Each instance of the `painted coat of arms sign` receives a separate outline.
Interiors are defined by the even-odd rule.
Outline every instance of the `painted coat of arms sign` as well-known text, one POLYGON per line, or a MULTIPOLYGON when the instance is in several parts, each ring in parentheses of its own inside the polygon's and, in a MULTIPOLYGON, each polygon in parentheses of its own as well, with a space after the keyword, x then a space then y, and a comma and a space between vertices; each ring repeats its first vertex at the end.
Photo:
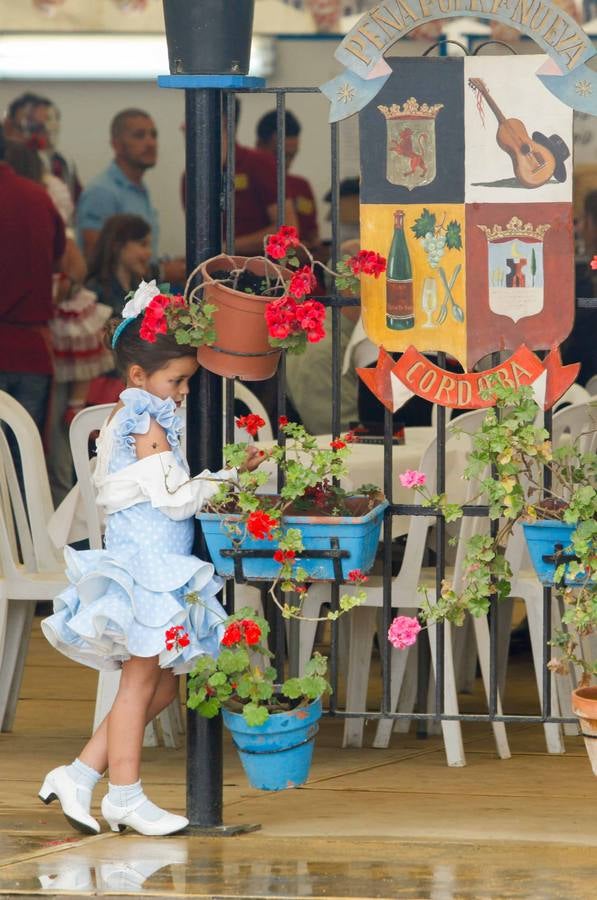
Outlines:
MULTIPOLYGON (((394 41, 422 22, 413 8, 399 0, 381 0, 345 37, 335 55, 348 68, 321 89, 332 100, 331 120, 358 112, 361 149, 360 225, 362 243, 387 258, 386 273, 361 285, 362 326, 367 337, 381 349, 377 369, 358 372, 385 405, 395 410, 414 393, 441 405, 465 408, 486 405, 487 356, 498 351, 505 360, 494 372, 513 383, 541 383, 546 409, 576 377, 578 366, 561 367, 557 348, 570 333, 574 318, 574 262, 571 158, 573 109, 597 112, 596 104, 585 99, 597 90, 597 76, 585 62, 596 55, 585 32, 548 0, 542 0, 543 18, 522 12, 521 4, 494 4, 488 14, 531 35, 549 56, 413 58, 382 55, 394 41), (431 360, 440 351, 458 361, 462 371, 444 371, 431 360), (339 111, 339 87, 352 90, 349 108, 339 111), (533 351, 548 351, 543 360, 533 351)), ((431 2, 420 5, 425 19, 457 14, 431 2)), ((458 15, 474 15, 478 5, 458 5, 458 15)))
POLYGON ((421 104, 413 97, 409 97, 402 105, 393 103, 390 107, 381 105, 377 108, 386 120, 387 134, 387 154, 386 177, 391 184, 401 185, 410 190, 432 182, 436 175, 436 158, 435 123, 437 115, 444 104, 429 106, 425 103, 421 104))

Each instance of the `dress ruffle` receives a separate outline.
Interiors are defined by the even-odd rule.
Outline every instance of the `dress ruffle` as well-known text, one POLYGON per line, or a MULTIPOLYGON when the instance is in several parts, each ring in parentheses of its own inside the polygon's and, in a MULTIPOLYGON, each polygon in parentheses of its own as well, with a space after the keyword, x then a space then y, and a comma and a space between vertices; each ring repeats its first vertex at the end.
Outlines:
POLYGON ((141 389, 125 389, 120 397, 124 407, 115 415, 114 438, 117 444, 126 448, 133 462, 136 458, 135 449, 135 435, 148 433, 152 418, 164 429, 169 443, 178 460, 188 468, 180 450, 183 424, 180 418, 176 413, 176 405, 172 399, 163 400, 141 389))
POLYGON ((71 585, 54 599, 54 615, 42 621, 41 626, 45 636, 56 649, 72 659, 99 670, 115 670, 132 656, 149 657, 158 655, 161 668, 172 668, 176 675, 191 671, 197 658, 203 654, 218 655, 225 613, 216 597, 222 585, 221 579, 213 576, 213 566, 193 556, 165 552, 159 556, 140 549, 136 554, 124 556, 105 550, 76 551, 65 547, 66 573, 71 585), (187 647, 165 650, 166 630, 181 624, 191 640, 187 647), (184 599, 191 591, 197 595, 197 601, 189 603, 184 599))

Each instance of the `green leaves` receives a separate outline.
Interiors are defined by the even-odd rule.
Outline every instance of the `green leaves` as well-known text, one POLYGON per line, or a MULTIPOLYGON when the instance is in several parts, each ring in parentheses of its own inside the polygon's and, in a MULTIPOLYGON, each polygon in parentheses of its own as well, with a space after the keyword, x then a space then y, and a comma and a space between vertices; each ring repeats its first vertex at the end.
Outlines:
POLYGON ((461 230, 460 223, 453 219, 446 228, 446 246, 450 249, 462 249, 461 230))
POLYGON ((435 214, 431 213, 428 209, 424 208, 422 213, 415 221, 411 228, 411 230, 416 238, 424 238, 429 233, 434 234, 436 226, 436 218, 435 214))

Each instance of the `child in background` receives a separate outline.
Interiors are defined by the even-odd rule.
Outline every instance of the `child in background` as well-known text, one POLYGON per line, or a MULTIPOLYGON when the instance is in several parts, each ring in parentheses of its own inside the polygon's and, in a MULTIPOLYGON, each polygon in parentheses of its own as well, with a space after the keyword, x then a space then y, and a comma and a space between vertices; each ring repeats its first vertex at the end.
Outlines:
MULTIPOLYGON (((188 382, 198 367, 195 348, 177 344, 172 333, 158 334, 154 343, 140 338, 146 307, 160 290, 144 282, 126 306, 112 339, 117 365, 127 384, 119 402, 100 432, 95 477, 99 503, 108 515, 104 551, 75 551, 67 546, 65 553, 70 586, 54 600, 54 614, 42 622, 42 631, 51 644, 67 656, 97 669, 123 669, 113 708, 72 764, 52 770, 45 778, 39 796, 46 804, 57 798, 69 822, 83 833, 99 833, 100 825, 90 812, 92 792, 105 769, 109 768, 109 790, 101 802, 102 814, 114 832, 129 826, 144 835, 166 835, 182 830, 189 820, 159 808, 145 796, 139 777, 144 726, 178 695, 176 675, 190 671, 199 655, 218 652, 225 613, 215 596, 222 587, 212 564, 193 557, 194 516, 217 490, 219 481, 236 477, 235 470, 207 471, 190 480, 180 443, 181 421, 175 411, 189 391, 188 382), (178 627, 176 640, 166 640, 166 633, 178 627), (191 591, 199 597, 198 602, 186 603, 191 591)), ((258 450, 248 446, 245 467, 252 471, 260 462, 258 450)))

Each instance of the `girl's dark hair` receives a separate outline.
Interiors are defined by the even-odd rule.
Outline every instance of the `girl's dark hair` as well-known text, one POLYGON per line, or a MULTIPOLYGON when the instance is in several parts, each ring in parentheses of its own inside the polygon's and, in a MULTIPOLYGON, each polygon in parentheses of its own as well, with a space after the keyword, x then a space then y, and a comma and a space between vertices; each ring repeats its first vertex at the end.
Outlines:
POLYGON ((94 278, 102 284, 108 286, 115 272, 120 252, 127 242, 142 240, 150 234, 151 229, 146 220, 139 216, 128 214, 119 214, 110 217, 106 220, 99 234, 90 263, 88 278, 94 278))
MULTIPOLYGON (((139 365, 149 375, 166 366, 171 360, 189 357, 196 358, 197 349, 191 346, 178 344, 173 334, 157 334, 155 344, 142 339, 139 332, 143 321, 143 316, 139 315, 135 321, 129 323, 120 333, 113 351, 116 368, 121 376, 125 381, 129 370, 132 365, 139 365)), ((113 318, 107 323, 106 332, 106 345, 112 350, 112 337, 118 325, 122 323, 122 318, 113 318)))
POLYGON ((5 150, 5 162, 9 164, 16 174, 40 184, 43 184, 43 164, 37 151, 20 141, 7 140, 5 150))

